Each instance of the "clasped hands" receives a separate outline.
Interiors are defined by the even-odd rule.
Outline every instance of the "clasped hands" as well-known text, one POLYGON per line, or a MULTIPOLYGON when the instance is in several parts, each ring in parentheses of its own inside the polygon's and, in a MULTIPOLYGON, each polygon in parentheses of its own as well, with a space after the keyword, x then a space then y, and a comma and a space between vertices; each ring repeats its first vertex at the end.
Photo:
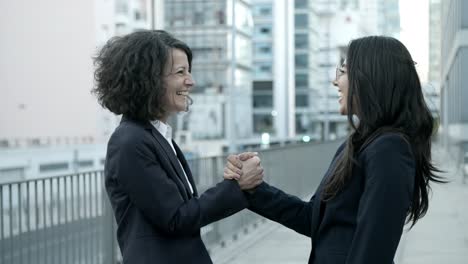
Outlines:
POLYGON ((256 152, 246 152, 236 155, 229 155, 224 169, 224 179, 231 180, 237 180, 241 189, 247 191, 251 190, 263 182, 264 172, 263 168, 261 165, 261 161, 256 152))

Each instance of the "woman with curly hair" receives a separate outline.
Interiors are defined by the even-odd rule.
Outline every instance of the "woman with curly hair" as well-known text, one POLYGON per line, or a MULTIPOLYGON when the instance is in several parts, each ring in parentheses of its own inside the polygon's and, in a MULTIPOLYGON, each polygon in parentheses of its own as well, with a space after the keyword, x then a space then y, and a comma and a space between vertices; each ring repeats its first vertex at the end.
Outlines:
MULTIPOLYGON (((109 40, 100 51, 95 60, 95 76, 96 86, 93 91, 97 96, 100 104, 115 114, 122 115, 122 120, 109 139, 105 167, 105 187, 113 208, 118 227, 117 236, 124 263, 212 263, 200 236, 200 228, 246 208, 247 201, 241 190, 248 190, 262 181, 263 171, 257 158, 251 158, 252 162, 244 167, 244 180, 239 182, 227 180, 222 181, 199 196, 191 172, 182 152, 171 138, 171 128, 167 123, 169 116, 183 111, 187 111, 191 102, 189 94, 194 85, 191 70, 192 52, 188 46, 165 31, 157 30, 136 32, 109 40)), ((246 156, 254 156, 251 152, 246 156)))
MULTIPOLYGON (((312 242, 309 263, 318 264, 391 264, 398 246, 405 222, 414 224, 425 215, 429 205, 428 194, 431 182, 443 182, 431 160, 431 142, 434 120, 425 102, 419 78, 412 57, 404 45, 394 38, 381 36, 372 36, 352 40, 348 48, 346 60, 337 68, 336 78, 333 82, 339 93, 339 110, 342 115, 346 115, 352 131, 348 138, 338 149, 325 175, 310 201, 305 202, 278 189, 264 182, 249 193, 244 193, 249 201, 249 209, 311 238, 312 242)), ((235 173, 235 166, 242 163, 238 157, 230 156, 225 178, 243 178, 235 173)))

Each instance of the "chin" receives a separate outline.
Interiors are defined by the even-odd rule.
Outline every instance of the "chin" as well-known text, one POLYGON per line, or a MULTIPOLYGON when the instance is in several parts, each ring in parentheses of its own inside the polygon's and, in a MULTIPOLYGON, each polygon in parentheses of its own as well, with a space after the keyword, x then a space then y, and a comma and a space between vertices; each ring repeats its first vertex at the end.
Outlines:
POLYGON ((182 112, 186 112, 186 106, 185 105, 183 106, 179 106, 177 110, 177 112, 181 113, 182 112))
POLYGON ((341 115, 347 115, 347 112, 345 107, 340 107, 339 112, 341 115))

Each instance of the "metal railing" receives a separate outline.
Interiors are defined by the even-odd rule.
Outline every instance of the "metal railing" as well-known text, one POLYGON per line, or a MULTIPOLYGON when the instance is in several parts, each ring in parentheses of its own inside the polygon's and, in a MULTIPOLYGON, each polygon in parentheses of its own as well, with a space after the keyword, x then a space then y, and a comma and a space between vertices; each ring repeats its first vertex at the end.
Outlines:
MULTIPOLYGON (((0 263, 18 264, 29 263, 41 264, 66 263, 74 264, 117 263, 121 260, 115 237, 115 220, 104 188, 102 171, 96 171, 49 178, 36 179, 18 182, 0 184, 0 263)), ((266 181, 290 193, 303 197, 312 193, 324 173, 339 142, 329 142, 316 144, 295 145, 278 148, 263 150, 259 154, 265 169, 266 181)), ((209 250, 236 238, 238 234, 247 232, 262 218, 247 210, 202 228, 203 239, 209 250)), ((222 174, 226 158, 224 156, 188 160, 200 193, 222 180, 222 174)))

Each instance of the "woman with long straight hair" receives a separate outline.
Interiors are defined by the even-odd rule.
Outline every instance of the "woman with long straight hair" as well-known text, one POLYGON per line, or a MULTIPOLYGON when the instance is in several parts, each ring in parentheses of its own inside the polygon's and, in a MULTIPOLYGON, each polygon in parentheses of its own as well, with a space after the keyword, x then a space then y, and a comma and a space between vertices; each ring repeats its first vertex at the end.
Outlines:
MULTIPOLYGON (((332 82, 340 94, 339 103, 340 113, 347 116, 352 131, 345 142, 338 149, 329 168, 311 200, 307 202, 286 193, 264 182, 245 194, 249 202, 249 209, 265 217, 282 224, 312 239, 312 245, 309 263, 320 264, 392 264, 405 223, 410 223, 412 227, 427 212, 429 204, 428 195, 431 182, 444 182, 436 173, 440 171, 433 165, 431 158, 431 140, 433 133, 434 120, 424 100, 420 81, 412 57, 404 45, 394 38, 381 36, 371 36, 352 40, 349 45, 346 58, 337 69, 336 79, 332 82)), ((225 170, 225 178, 243 179, 233 171, 243 162, 235 155, 228 157, 229 162, 225 170)))

